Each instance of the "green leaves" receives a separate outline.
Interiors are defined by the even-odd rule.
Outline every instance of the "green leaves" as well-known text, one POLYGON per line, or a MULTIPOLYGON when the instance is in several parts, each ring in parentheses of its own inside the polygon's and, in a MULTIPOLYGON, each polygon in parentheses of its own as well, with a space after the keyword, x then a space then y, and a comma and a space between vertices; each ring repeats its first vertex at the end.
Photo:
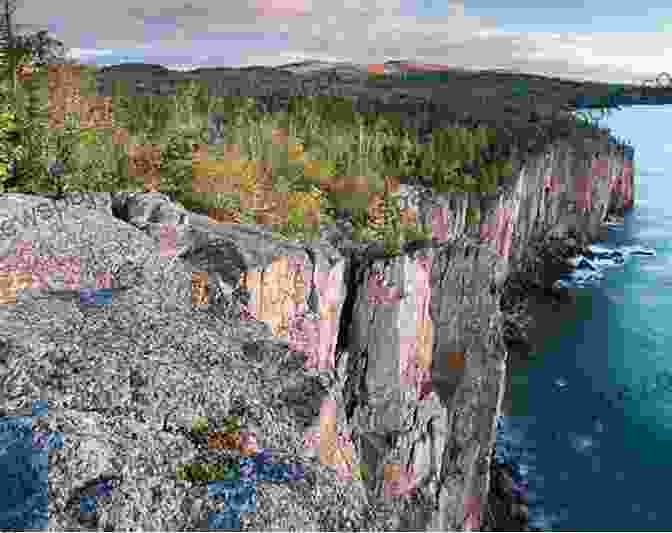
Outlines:
POLYGON ((208 419, 204 416, 195 416, 191 423, 191 430, 197 433, 205 433, 208 429, 208 419))
POLYGON ((179 464, 177 467, 176 476, 178 480, 196 482, 202 482, 220 480, 237 480, 240 476, 240 463, 231 461, 229 463, 207 464, 179 464))
POLYGON ((90 146, 96 144, 98 139, 97 137, 96 128, 81 128, 79 134, 79 141, 81 144, 90 146))
POLYGON ((466 225, 472 225, 479 224, 481 219, 480 209, 476 207, 468 207, 466 210, 466 225))
POLYGON ((526 80, 518 79, 512 81, 511 92, 513 96, 525 96, 528 94, 529 90, 528 84, 526 80))
POLYGON ((481 192, 492 193, 496 191, 497 183, 500 172, 500 167, 499 163, 495 161, 482 164, 481 167, 481 178, 480 182, 481 186, 481 192))
POLYGON ((430 225, 421 224, 417 223, 410 223, 402 226, 402 233, 405 241, 419 241, 430 240, 432 235, 432 229, 430 225))

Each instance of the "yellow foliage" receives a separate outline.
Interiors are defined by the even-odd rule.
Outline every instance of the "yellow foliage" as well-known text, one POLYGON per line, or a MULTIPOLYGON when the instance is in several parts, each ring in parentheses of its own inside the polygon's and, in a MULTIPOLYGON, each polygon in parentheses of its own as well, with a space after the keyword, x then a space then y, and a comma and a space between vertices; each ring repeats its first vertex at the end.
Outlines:
POLYGON ((315 189, 309 192, 301 191, 294 191, 287 193, 288 214, 290 222, 296 223, 300 223, 300 225, 307 226, 319 224, 320 220, 320 210, 322 195, 321 191, 315 189))
POLYGON ((247 160, 243 166, 243 171, 241 177, 241 186, 240 184, 241 191, 251 193, 255 192, 256 188, 257 180, 256 162, 247 160))
POLYGON ((288 157, 289 161, 298 161, 304 158, 304 150, 303 146, 299 143, 292 143, 288 145, 288 157))
POLYGON ((304 174, 309 177, 314 178, 319 178, 321 175, 321 165, 319 160, 304 160, 304 174))
POLYGON ((193 161, 192 165, 193 171, 195 176, 211 177, 235 177, 240 185, 239 190, 251 193, 256 190, 256 162, 251 160, 243 159, 224 159, 222 160, 199 160, 193 161))
POLYGON ((319 210, 321 196, 320 192, 315 190, 310 192, 300 191, 294 191, 287 193, 288 209, 300 209, 304 211, 315 210, 315 209, 319 210))

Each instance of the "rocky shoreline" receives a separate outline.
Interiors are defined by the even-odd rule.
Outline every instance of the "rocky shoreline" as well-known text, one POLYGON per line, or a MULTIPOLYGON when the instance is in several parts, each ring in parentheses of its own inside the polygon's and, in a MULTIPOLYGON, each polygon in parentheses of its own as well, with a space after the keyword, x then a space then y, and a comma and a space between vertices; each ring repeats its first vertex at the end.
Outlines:
MULTIPOLYGON (((556 279, 573 271, 568 259, 579 256, 591 256, 587 241, 577 240, 575 235, 565 238, 548 238, 531 246, 529 252, 517 271, 510 276, 502 291, 501 307, 504 314, 504 340, 508 354, 507 366, 510 371, 511 366, 526 360, 531 352, 540 349, 544 338, 551 333, 548 326, 562 323, 563 318, 572 316, 574 304, 572 289, 555 284, 556 279)), ((543 531, 531 526, 529 520, 529 502, 526 496, 526 481, 518 474, 516 465, 496 459, 493 448, 490 470, 490 488, 487 508, 484 518, 483 531, 543 531)), ((509 411, 510 407, 505 396, 502 409, 503 414, 509 411)), ((607 221, 614 221, 614 217, 610 216, 607 221)))

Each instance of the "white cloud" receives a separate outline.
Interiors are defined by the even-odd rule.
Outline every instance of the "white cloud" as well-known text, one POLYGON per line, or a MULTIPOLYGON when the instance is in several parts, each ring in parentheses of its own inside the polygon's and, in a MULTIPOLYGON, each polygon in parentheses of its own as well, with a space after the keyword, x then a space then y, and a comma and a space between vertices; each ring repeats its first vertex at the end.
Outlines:
POLYGON ((17 22, 31 20, 31 27, 48 28, 55 37, 87 57, 113 53, 116 49, 142 49, 147 62, 181 62, 207 54, 213 65, 231 65, 263 57, 271 64, 280 64, 296 54, 315 59, 336 58, 357 63, 377 63, 393 59, 416 58, 425 62, 461 67, 502 68, 563 77, 616 82, 642 81, 654 77, 668 66, 672 51, 669 45, 669 36, 662 32, 636 33, 552 33, 503 31, 489 18, 467 15, 461 2, 449 1, 445 16, 415 16, 411 2, 404 0, 347 1, 321 0, 253 0, 242 2, 199 0, 198 6, 184 5, 183 0, 146 0, 139 9, 136 0, 116 0, 112 2, 82 2, 78 0, 61 0, 57 2, 25 2, 16 9, 17 22), (268 39, 240 44, 223 39, 219 48, 211 40, 199 42, 199 35, 205 32, 268 32, 268 39), (279 16, 263 16, 256 7, 263 4, 268 9, 283 8, 279 16), (277 37, 279 31, 286 32, 287 40, 277 37))
POLYGON ((115 52, 113 50, 105 49, 86 49, 72 48, 68 50, 69 56, 74 59, 78 59, 89 56, 102 56, 111 55, 115 52))

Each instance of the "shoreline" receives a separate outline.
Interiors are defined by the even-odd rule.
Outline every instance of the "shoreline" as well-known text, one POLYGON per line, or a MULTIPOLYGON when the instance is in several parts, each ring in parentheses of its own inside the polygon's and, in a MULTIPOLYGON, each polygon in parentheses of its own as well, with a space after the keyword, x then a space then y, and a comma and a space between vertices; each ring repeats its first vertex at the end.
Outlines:
MULTIPOLYGON (((542 350, 545 337, 558 334, 563 321, 574 316, 575 304, 574 289, 552 285, 561 275, 571 272, 572 268, 567 259, 587 253, 590 242, 579 243, 572 235, 564 238, 546 238, 532 245, 518 269, 509 277, 502 291, 500 307, 505 315, 503 337, 507 352, 507 373, 506 386, 500 414, 507 417, 511 411, 510 377, 512 369, 526 364, 530 359, 530 354, 542 350)), ((525 481, 517 474, 515 465, 496 461, 493 447, 490 466, 490 484, 487 507, 482 531, 543 531, 531 526, 529 520, 529 503, 525 491, 525 481)), ((595 240, 601 240, 600 234, 595 240)))

